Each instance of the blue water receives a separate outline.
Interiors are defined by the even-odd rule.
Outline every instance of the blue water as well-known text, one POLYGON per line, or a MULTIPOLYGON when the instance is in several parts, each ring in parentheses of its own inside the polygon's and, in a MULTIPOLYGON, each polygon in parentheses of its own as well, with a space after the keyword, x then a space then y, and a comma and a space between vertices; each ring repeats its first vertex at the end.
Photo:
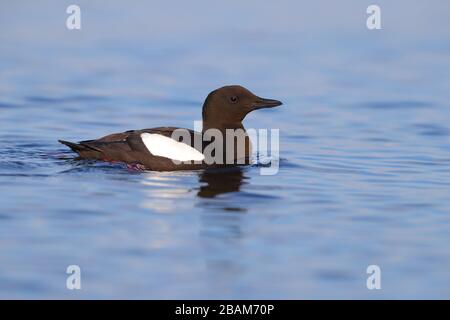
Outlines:
POLYGON ((382 10, 382 30, 369 31, 366 27, 366 8, 373 1, 281 1, 266 3, 259 1, 229 1, 212 5, 209 1, 129 3, 125 1, 94 2, 76 1, 82 11, 82 30, 70 31, 65 28, 66 11, 69 1, 12 1, 0 3, 0 298, 184 298, 276 298, 450 298, 450 2, 377 1, 382 10), (222 172, 187 172, 165 173, 130 171, 122 165, 77 160, 57 139, 74 141, 95 138, 114 132, 167 125, 191 128, 201 117, 201 105, 208 92, 225 84, 241 84, 261 96, 284 101, 283 107, 255 112, 246 119, 247 128, 280 128, 280 170, 276 176, 262 176, 258 165, 222 172), (82 270, 82 290, 66 289, 66 267, 77 264, 82 270), (366 267, 377 264, 381 269, 381 290, 366 289, 366 267))

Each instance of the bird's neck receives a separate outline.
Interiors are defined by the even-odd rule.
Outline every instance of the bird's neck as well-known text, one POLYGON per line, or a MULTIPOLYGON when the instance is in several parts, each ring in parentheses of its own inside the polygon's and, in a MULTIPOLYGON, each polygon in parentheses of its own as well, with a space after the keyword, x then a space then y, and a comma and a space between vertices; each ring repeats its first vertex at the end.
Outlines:
POLYGON ((207 121, 204 120, 203 123, 202 133, 204 133, 208 130, 211 129, 215 129, 221 131, 225 136, 227 128, 228 129, 233 130, 242 129, 245 133, 245 129, 242 123, 243 122, 225 123, 227 122, 215 123, 211 123, 207 121))
POLYGON ((242 123, 243 122, 226 123, 224 122, 212 124, 204 120, 202 132, 203 136, 214 136, 219 133, 219 130, 222 137, 224 153, 229 153, 229 148, 234 149, 234 156, 235 160, 245 158, 247 164, 252 154, 252 144, 250 139, 242 123))

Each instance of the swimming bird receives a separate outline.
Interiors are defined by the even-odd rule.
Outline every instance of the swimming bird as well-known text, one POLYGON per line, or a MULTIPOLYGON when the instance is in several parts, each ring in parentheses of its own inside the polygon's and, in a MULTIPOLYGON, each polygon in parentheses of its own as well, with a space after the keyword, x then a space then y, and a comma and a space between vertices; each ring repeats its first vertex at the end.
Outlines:
POLYGON ((255 110, 283 105, 280 101, 258 97, 247 89, 239 85, 223 86, 211 92, 205 100, 202 110, 202 132, 196 132, 190 129, 171 127, 161 127, 129 131, 111 134, 95 140, 88 140, 75 143, 62 140, 57 141, 69 147, 78 154, 80 159, 93 159, 112 162, 122 162, 133 168, 157 171, 194 170, 212 167, 232 166, 249 163, 251 156, 251 142, 242 122, 248 113, 255 110))

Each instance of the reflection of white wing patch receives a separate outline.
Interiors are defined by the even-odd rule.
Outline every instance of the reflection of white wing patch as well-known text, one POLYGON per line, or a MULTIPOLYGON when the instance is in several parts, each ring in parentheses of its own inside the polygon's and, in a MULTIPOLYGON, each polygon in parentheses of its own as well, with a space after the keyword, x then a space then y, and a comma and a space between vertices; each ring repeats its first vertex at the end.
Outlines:
POLYGON ((165 157, 173 160, 184 161, 201 161, 205 159, 204 155, 194 148, 184 143, 175 140, 169 137, 162 135, 158 134, 142 133, 141 138, 146 147, 153 155, 158 156, 165 157))

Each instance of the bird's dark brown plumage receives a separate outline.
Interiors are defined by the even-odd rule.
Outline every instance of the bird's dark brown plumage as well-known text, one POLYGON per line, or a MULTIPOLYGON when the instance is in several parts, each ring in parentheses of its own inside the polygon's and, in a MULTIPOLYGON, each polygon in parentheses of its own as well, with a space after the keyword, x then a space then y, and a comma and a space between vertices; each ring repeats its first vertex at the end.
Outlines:
MULTIPOLYGON (((181 128, 169 127, 159 127, 150 129, 134 130, 111 134, 95 140, 88 140, 75 143, 59 140, 59 142, 69 147, 78 154, 80 158, 122 162, 129 164, 138 164, 149 170, 159 171, 192 170, 223 165, 213 165, 205 163, 192 163, 188 162, 174 163, 170 158, 154 155, 148 150, 142 139, 141 134, 146 133, 162 135, 171 138, 174 131, 181 128)), ((228 129, 244 129, 242 121, 249 112, 258 109, 278 106, 282 103, 276 100, 260 98, 241 86, 225 86, 210 93, 205 100, 202 111, 203 125, 202 133, 187 129, 191 137, 191 147, 201 148, 201 153, 209 142, 204 142, 199 146, 194 146, 195 137, 199 138, 209 129, 217 129, 224 133, 228 129)), ((245 136, 246 142, 250 145, 249 136, 245 136)), ((250 158, 249 149, 245 157, 250 158)))

